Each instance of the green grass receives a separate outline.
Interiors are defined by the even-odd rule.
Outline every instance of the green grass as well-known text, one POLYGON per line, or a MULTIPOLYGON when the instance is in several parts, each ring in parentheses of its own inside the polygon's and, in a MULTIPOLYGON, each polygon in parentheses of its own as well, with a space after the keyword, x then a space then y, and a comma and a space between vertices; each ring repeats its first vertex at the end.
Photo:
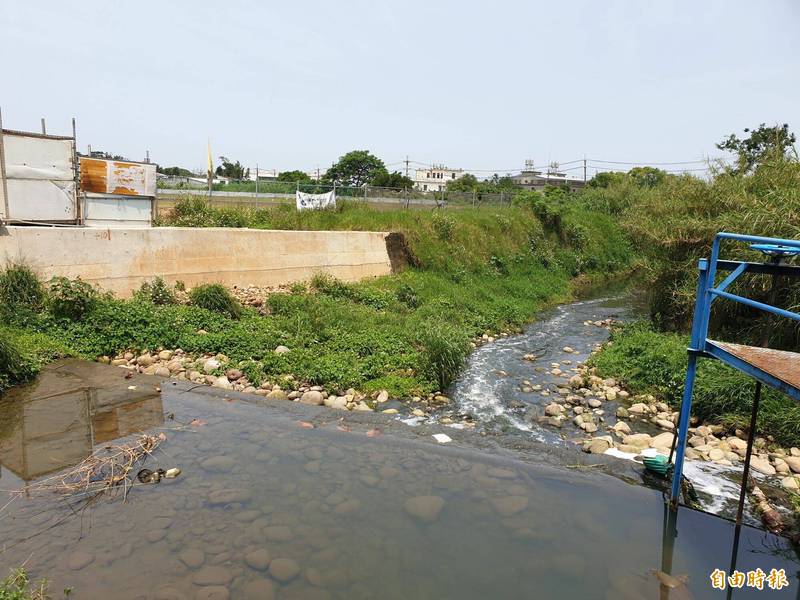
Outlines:
POLYGON ((61 341, 70 352, 89 359, 126 350, 140 351, 179 347, 190 353, 223 353, 240 366, 256 384, 265 377, 274 381, 285 375, 340 391, 352 387, 366 391, 388 389, 393 395, 405 397, 444 389, 457 374, 468 352, 470 338, 489 332, 517 329, 547 305, 569 298, 572 279, 579 275, 602 275, 628 267, 630 250, 611 217, 578 207, 564 209, 564 221, 581 230, 583 235, 564 241, 541 221, 528 206, 442 211, 381 211, 342 202, 336 211, 297 212, 294 208, 278 207, 266 210, 212 210, 201 201, 182 201, 175 215, 164 224, 200 226, 244 226, 274 229, 399 231, 405 234, 417 265, 397 274, 353 284, 318 275, 307 285, 293 285, 292 292, 271 294, 267 301, 268 315, 262 316, 252 309, 220 310, 220 304, 200 301, 194 289, 191 305, 153 304, 145 293, 125 301, 99 295, 88 316, 72 319, 59 318, 46 309, 24 322, 25 329, 61 341), (288 354, 273 353, 278 344, 291 348, 288 354))
MULTIPOLYGON (((633 394, 653 394, 676 408, 680 407, 687 362, 688 336, 672 333, 656 332, 646 323, 634 323, 613 334, 612 343, 591 359, 591 364, 596 366, 600 376, 618 378, 633 394)), ((693 414, 704 421, 721 424, 731 429, 748 427, 755 385, 754 380, 717 361, 700 359, 692 406, 693 414)), ((757 423, 758 430, 764 435, 771 435, 775 441, 784 446, 800 446, 800 407, 787 397, 769 388, 764 388, 757 423)))
MULTIPOLYGON (((49 594, 49 586, 47 580, 42 580, 38 582, 31 582, 25 568, 17 568, 11 570, 10 574, 5 578, 0 581, 0 600, 46 600, 53 597, 49 594)), ((68 597, 72 592, 71 587, 63 590, 63 598, 68 597)))

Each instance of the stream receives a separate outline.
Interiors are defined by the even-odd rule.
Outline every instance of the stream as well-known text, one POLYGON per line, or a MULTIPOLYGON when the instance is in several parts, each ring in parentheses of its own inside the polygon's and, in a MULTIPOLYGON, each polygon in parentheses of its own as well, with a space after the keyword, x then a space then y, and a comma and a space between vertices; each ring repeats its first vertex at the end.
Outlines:
MULTIPOLYGON (((630 321, 646 316, 646 299, 639 289, 626 289, 624 282, 587 292, 582 300, 559 306, 542 314, 519 335, 499 338, 476 349, 468 360, 468 364, 449 391, 458 411, 474 418, 480 431, 490 435, 523 436, 556 446, 574 447, 587 438, 587 434, 567 420, 558 428, 541 419, 545 406, 551 402, 570 375, 574 375, 576 367, 588 359, 593 349, 609 339, 609 323, 630 321), (552 375, 554 367, 562 370, 564 375, 552 375)), ((714 514, 728 518, 734 517, 738 500, 741 466, 728 467, 705 461, 686 461, 685 472, 698 493, 701 507, 714 514)), ((607 434, 606 428, 616 424, 616 408, 627 404, 617 401, 603 402, 600 429, 595 435, 607 434)), ((636 433, 660 434, 664 431, 646 421, 640 420, 635 423, 628 421, 636 433)), ((748 523, 759 525, 761 521, 752 514, 747 514, 748 523)), ((752 473, 757 480, 764 480, 760 473, 752 473)))

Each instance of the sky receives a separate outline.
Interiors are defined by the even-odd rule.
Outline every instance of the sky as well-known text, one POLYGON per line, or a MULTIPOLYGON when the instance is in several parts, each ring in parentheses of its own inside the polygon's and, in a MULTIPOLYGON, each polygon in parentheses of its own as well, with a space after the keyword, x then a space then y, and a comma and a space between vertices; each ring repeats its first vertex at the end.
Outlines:
MULTIPOLYGON (((457 2, 384 1, 206 2, 202 0, 128 3, 0 0, 0 56, 4 57, 0 98, 4 128, 38 131, 45 116, 49 133, 71 133, 70 117, 77 119, 78 145, 142 160, 147 150, 155 163, 204 170, 209 138, 214 157, 222 155, 260 169, 324 169, 350 149, 369 149, 394 168, 436 163, 483 173, 518 171, 529 158, 539 167, 558 160, 578 176, 585 156, 592 165, 614 167, 599 160, 639 163, 696 161, 723 154, 713 145, 729 134, 762 123, 787 123, 800 133, 800 3, 795 0, 678 0, 674 1, 604 0, 457 2)), ((704 167, 665 165, 667 169, 704 167)))

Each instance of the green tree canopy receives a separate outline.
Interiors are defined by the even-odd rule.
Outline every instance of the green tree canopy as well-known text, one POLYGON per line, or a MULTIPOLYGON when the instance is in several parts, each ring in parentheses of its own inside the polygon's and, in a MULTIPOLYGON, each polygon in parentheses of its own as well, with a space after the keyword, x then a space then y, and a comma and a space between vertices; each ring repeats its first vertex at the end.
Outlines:
POLYGON ((394 188, 411 189, 414 185, 414 181, 410 178, 397 171, 391 172, 392 173, 387 172, 379 173, 370 181, 370 185, 378 187, 394 188))
POLYGON ((165 167, 157 166, 157 172, 167 175, 173 176, 184 177, 191 177, 196 175, 193 172, 187 169, 176 166, 170 167, 165 167))
POLYGON ((329 168, 324 177, 325 181, 347 186, 361 186, 368 183, 372 183, 376 177, 387 172, 384 162, 366 150, 354 150, 340 157, 338 161, 329 168))
POLYGON ((715 146, 719 149, 737 154, 737 166, 735 171, 746 174, 768 159, 784 159, 789 158, 793 155, 797 159, 797 153, 794 147, 796 140, 795 134, 789 131, 789 124, 777 125, 768 127, 763 123, 756 129, 745 128, 744 132, 750 134, 741 140, 736 134, 731 134, 715 146))
POLYGON ((311 177, 304 172, 299 170, 294 170, 290 171, 285 171, 280 173, 277 178, 278 181, 287 182, 298 182, 305 183, 311 181, 311 177))
POLYGON ((607 188, 615 184, 620 182, 625 178, 626 174, 622 172, 598 172, 586 183, 587 187, 602 188, 607 188))
POLYGON ((235 163, 224 156, 220 156, 219 159, 222 164, 218 166, 215 172, 218 176, 226 177, 231 179, 240 180, 249 178, 250 168, 245 169, 238 160, 235 163))
POLYGON ((666 171, 653 167, 645 166, 643 167, 635 167, 629 170, 628 175, 635 183, 641 187, 655 187, 664 181, 667 177, 666 171))

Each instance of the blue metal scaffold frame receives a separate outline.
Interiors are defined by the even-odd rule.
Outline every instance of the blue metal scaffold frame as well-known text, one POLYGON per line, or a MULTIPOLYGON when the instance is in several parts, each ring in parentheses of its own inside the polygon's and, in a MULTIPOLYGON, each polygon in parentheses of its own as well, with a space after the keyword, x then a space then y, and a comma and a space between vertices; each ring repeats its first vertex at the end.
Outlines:
POLYGON ((779 317, 800 321, 800 313, 773 306, 777 289, 776 282, 779 277, 800 277, 800 267, 785 265, 782 259, 800 254, 800 240, 789 240, 721 232, 714 237, 710 259, 702 259, 699 263, 699 277, 690 346, 688 350, 688 364, 679 421, 670 502, 673 507, 678 507, 694 384, 697 374, 697 360, 702 357, 719 360, 755 379, 756 385, 737 516, 737 526, 741 522, 762 383, 778 390, 796 401, 800 401, 800 354, 766 348, 769 338, 770 325, 764 327, 761 346, 746 346, 708 339, 709 320, 712 304, 718 299, 733 301, 770 314, 770 320, 779 317), (768 304, 725 291, 744 273, 755 273, 771 275, 773 280, 768 304), (720 248, 723 241, 750 243, 751 248, 765 254, 769 259, 763 263, 720 260, 720 248), (719 284, 715 284, 718 271, 730 273, 719 284))

